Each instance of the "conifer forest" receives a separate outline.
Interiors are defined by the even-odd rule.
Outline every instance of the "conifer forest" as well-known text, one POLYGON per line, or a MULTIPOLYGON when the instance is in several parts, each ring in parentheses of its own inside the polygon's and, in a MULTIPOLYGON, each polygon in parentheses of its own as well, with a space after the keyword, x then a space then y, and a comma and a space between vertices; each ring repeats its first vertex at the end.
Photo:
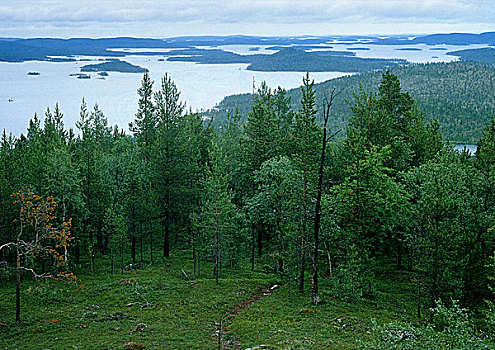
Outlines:
POLYGON ((0 348, 15 349, 495 349, 495 119, 490 115, 473 152, 455 150, 443 136, 441 121, 433 115, 427 115, 392 70, 381 70, 377 89, 362 87, 352 94, 329 81, 325 90, 316 90, 310 74, 305 74, 296 99, 284 89, 261 84, 249 98, 249 108, 229 111, 220 123, 213 114, 194 113, 183 101, 172 76, 166 73, 160 81, 152 81, 146 70, 137 91, 139 105, 131 124, 110 126, 101 107, 82 101, 76 128, 64 127, 64 113, 57 104, 31 119, 25 133, 16 136, 4 129, 0 142, 0 348), (348 121, 341 123, 334 104, 347 107, 348 121))

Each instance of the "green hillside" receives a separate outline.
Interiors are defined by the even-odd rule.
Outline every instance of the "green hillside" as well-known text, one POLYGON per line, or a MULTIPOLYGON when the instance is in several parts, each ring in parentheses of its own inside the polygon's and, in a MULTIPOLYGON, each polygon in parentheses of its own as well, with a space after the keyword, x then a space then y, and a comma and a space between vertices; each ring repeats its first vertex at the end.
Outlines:
MULTIPOLYGON (((463 143, 475 143, 479 138, 483 129, 489 122, 495 111, 495 68, 491 66, 469 62, 454 62, 450 63, 436 63, 394 67, 390 70, 399 77, 403 90, 410 92, 420 108, 428 118, 437 117, 440 121, 443 135, 446 140, 463 143)), ((315 85, 319 99, 334 88, 341 93, 335 101, 333 108, 332 129, 344 128, 351 112, 347 102, 353 99, 353 93, 357 92, 361 85, 366 92, 372 90, 376 92, 381 79, 382 71, 377 71, 334 79, 315 85)), ((233 113, 237 109, 244 118, 251 109, 252 98, 250 94, 227 96, 210 115, 213 115, 217 124, 222 124, 228 111, 233 113)), ((288 94, 292 99, 293 106, 297 108, 301 97, 299 89, 292 89, 288 94)))
POLYGON ((478 49, 470 49, 454 51, 447 53, 453 56, 458 56, 462 60, 467 61, 471 61, 490 64, 495 64, 495 48, 482 48, 478 49))

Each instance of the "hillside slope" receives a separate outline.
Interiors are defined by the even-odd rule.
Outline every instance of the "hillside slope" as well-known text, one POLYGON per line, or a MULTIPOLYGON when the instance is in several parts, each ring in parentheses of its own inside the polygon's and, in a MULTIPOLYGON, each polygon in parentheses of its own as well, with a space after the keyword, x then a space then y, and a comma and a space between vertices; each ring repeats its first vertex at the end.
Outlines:
MULTIPOLYGON (((390 71, 397 75, 401 82, 403 90, 410 92, 427 118, 437 117, 440 121, 443 135, 446 140, 462 143, 475 143, 481 135, 482 131, 495 113, 495 68, 491 66, 469 62, 453 62, 451 63, 435 63, 393 67, 390 71)), ((316 85, 317 95, 320 99, 334 88, 342 92, 334 102, 331 129, 344 128, 351 114, 347 101, 352 101, 354 93, 358 91, 361 85, 366 92, 372 90, 376 92, 381 79, 382 70, 329 80, 316 85)), ((245 117, 250 111, 252 100, 252 94, 227 96, 210 115, 215 117, 215 124, 221 124, 225 119, 227 112, 233 113, 236 109, 245 117)), ((294 89, 287 92, 292 99, 293 108, 297 109, 301 97, 299 89, 294 89)))

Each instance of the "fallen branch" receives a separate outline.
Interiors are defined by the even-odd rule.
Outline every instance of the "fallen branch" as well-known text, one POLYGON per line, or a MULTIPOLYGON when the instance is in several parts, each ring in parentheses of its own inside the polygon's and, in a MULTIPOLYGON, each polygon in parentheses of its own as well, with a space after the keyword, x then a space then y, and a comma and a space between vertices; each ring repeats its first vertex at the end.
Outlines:
POLYGON ((141 309, 146 308, 144 307, 149 307, 153 305, 153 303, 151 303, 145 298, 143 294, 136 291, 136 292, 140 297, 144 299, 145 303, 139 302, 132 302, 127 304, 126 307, 130 307, 134 305, 139 305, 141 309))
POLYGON ((181 269, 185 277, 190 281, 192 281, 190 277, 189 279, 189 277, 184 270, 185 269, 181 269))
POLYGON ((149 302, 144 303, 138 302, 131 302, 126 305, 126 307, 130 307, 134 305, 139 305, 141 309, 146 308, 144 307, 149 307, 153 305, 152 303, 147 303, 149 302))

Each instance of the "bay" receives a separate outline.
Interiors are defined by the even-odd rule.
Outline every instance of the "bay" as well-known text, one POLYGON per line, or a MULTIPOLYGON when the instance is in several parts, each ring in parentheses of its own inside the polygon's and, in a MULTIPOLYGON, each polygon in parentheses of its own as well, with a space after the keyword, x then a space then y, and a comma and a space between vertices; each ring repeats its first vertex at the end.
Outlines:
MULTIPOLYGON (((78 79, 70 74, 79 73, 80 66, 99 62, 92 57, 90 61, 61 63, 40 62, 36 61, 20 63, 0 63, 0 130, 5 129, 15 135, 25 132, 29 121, 36 113, 42 117, 48 107, 52 110, 57 102, 63 114, 66 127, 73 127, 78 118, 82 97, 90 107, 97 103, 107 117, 111 125, 117 124, 126 130, 128 123, 134 119, 138 98, 136 91, 140 85, 142 74, 109 72, 109 76, 102 79, 95 73, 90 73, 91 79, 78 79), (27 72, 39 72, 41 75, 28 75, 27 72)), ((167 71, 176 83, 181 93, 182 100, 194 111, 211 108, 221 101, 224 96, 232 94, 251 92, 253 87, 253 79, 257 87, 265 80, 269 86, 276 87, 293 88, 301 85, 303 74, 299 72, 254 72, 246 70, 247 64, 227 64, 201 65, 196 63, 159 61, 157 56, 127 56, 126 61, 149 69, 151 78, 155 81, 154 88, 158 89, 162 77, 167 71)), ((348 74, 336 72, 312 73, 312 78, 319 82, 348 74)))
MULTIPOLYGON (((47 107, 53 108, 57 102, 63 112, 66 127, 73 127, 78 118, 81 101, 84 97, 89 107, 97 103, 107 117, 111 125, 117 124, 125 130, 136 112, 138 98, 136 92, 140 85, 142 74, 118 73, 110 72, 108 77, 102 79, 95 73, 91 73, 91 79, 79 79, 68 75, 78 73, 82 65, 100 62, 103 57, 76 57, 85 61, 57 63, 35 61, 20 63, 0 63, 0 131, 5 129, 15 135, 25 132, 29 121, 36 113, 42 118, 47 107), (39 72, 41 75, 28 75, 27 72, 39 72)), ((302 84, 303 72, 256 72, 246 70, 247 64, 198 64, 190 62, 168 62, 165 57, 167 50, 163 50, 164 56, 132 56, 132 50, 127 50, 130 55, 123 60, 149 69, 151 77, 155 82, 154 88, 158 89, 161 78, 167 71, 180 89, 182 100, 194 111, 212 108, 227 95, 252 92, 254 83, 257 87, 265 80, 270 87, 296 88, 302 84)), ((451 50, 482 47, 481 45, 459 46, 435 45, 415 45, 416 50, 398 50, 405 47, 392 45, 348 44, 334 42, 327 44, 333 46, 333 50, 350 50, 358 48, 355 52, 357 57, 394 58, 404 58, 412 62, 445 62, 457 60, 457 57, 446 55, 451 50)), ((274 53, 266 46, 259 46, 258 52, 250 50, 251 45, 233 45, 219 48, 241 54, 274 53)), ((349 74, 340 72, 311 73, 312 78, 319 82, 349 74)), ((147 49, 139 49, 141 53, 147 49)))

